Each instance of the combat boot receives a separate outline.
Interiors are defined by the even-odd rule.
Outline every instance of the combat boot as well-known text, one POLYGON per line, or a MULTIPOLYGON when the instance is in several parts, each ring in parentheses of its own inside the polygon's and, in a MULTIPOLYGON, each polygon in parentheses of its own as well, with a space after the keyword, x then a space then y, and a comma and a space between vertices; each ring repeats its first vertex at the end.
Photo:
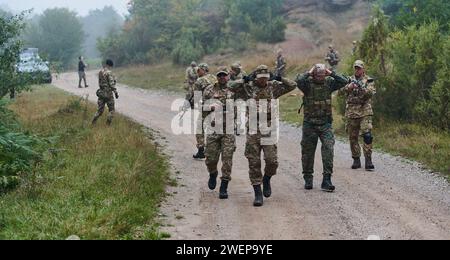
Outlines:
POLYGON ((265 175, 263 179, 263 193, 264 197, 269 198, 270 198, 272 194, 271 183, 271 177, 265 175))
POLYGON ((328 192, 333 192, 335 191, 335 187, 332 183, 331 179, 331 175, 325 175, 323 181, 322 185, 321 187, 323 191, 328 192))
POLYGON ((198 160, 202 160, 206 159, 205 153, 205 149, 204 147, 200 147, 198 150, 198 153, 193 156, 194 159, 198 160))
POLYGON ((256 185, 252 187, 254 187, 255 195, 255 199, 254 204, 253 202, 254 207, 262 207, 264 202, 263 195, 261 187, 261 185, 256 185))
POLYGON ((219 198, 223 200, 228 198, 229 197, 227 192, 229 181, 223 180, 222 179, 220 190, 219 198))
POLYGON ((354 161, 352 166, 352 170, 353 168, 354 170, 362 168, 361 159, 356 157, 352 159, 354 159, 354 161))
POLYGON ((215 190, 217 186, 217 181, 218 173, 213 173, 209 175, 211 176, 210 177, 208 182, 208 186, 210 190, 215 190))
POLYGON ((305 182, 305 190, 312 190, 313 188, 313 177, 306 177, 304 178, 305 182))
POLYGON ((365 163, 365 167, 366 171, 373 171, 375 170, 375 166, 373 165, 372 158, 370 157, 366 157, 365 160, 366 158, 365 163))

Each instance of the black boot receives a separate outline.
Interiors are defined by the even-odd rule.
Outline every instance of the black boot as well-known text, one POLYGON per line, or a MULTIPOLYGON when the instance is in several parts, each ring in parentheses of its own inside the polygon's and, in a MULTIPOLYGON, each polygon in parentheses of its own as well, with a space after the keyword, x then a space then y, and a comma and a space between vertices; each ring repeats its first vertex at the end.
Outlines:
POLYGON ((353 168, 354 170, 362 168, 361 159, 356 157, 357 158, 353 158, 354 160, 354 162, 352 166, 352 170, 353 168))
POLYGON ((333 192, 335 191, 335 187, 332 183, 331 179, 331 175, 325 175, 323 181, 323 182, 321 187, 323 191, 329 192, 333 192))
POLYGON ((222 180, 220 190, 219 198, 223 200, 226 199, 228 199, 228 195, 227 191, 229 182, 230 181, 222 180))
POLYGON ((215 190, 217 186, 217 181, 218 173, 217 173, 210 174, 210 177, 208 182, 208 186, 210 190, 215 190))
POLYGON ((263 191, 264 197, 269 198, 270 198, 272 194, 271 183, 271 177, 265 175, 263 179, 263 191))
POLYGON ((313 188, 313 177, 306 177, 304 178, 305 182, 305 190, 312 190, 313 188))
POLYGON ((373 171, 375 170, 375 166, 373 164, 372 159, 373 158, 369 157, 364 158, 366 159, 365 166, 366 171, 373 171))
POLYGON ((254 187, 255 195, 255 200, 253 205, 256 207, 262 207, 264 202, 263 195, 261 187, 261 185, 256 185, 252 187, 254 187))
POLYGON ((204 147, 201 147, 198 149, 198 153, 193 156, 193 158, 197 160, 201 160, 206 159, 205 153, 205 149, 204 147))

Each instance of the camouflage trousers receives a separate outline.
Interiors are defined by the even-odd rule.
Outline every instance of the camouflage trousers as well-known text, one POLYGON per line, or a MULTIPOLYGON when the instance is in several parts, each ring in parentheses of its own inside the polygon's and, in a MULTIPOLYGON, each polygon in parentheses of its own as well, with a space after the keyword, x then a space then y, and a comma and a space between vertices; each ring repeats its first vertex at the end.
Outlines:
POLYGON ((248 160, 249 164, 249 174, 250 180, 253 186, 262 184, 263 176, 262 171, 261 152, 264 152, 265 168, 265 175, 272 177, 277 174, 278 165, 278 152, 277 145, 261 145, 261 134, 254 135, 247 135, 247 139, 245 151, 245 155, 248 160))
POLYGON ((205 136, 204 123, 204 119, 205 119, 204 115, 200 115, 198 119, 197 120, 196 135, 197 148, 204 148, 205 146, 205 136))
POLYGON ((222 180, 231 181, 231 177, 233 161, 233 156, 236 149, 236 140, 234 135, 218 134, 212 134, 207 136, 206 153, 206 165, 209 173, 211 174, 218 173, 218 165, 220 157, 222 158, 222 180))
MULTIPOLYGON (((373 126, 372 120, 372 116, 362 117, 364 118, 352 119, 346 119, 346 128, 349 135, 350 144, 353 158, 361 158, 361 147, 359 143, 359 138, 364 136, 364 135, 372 132, 373 126)), ((366 158, 372 156, 373 144, 368 144, 363 140, 363 151, 366 158)))
POLYGON ((305 179, 313 178, 315 157, 315 156, 319 138, 322 144, 322 149, 323 175, 325 176, 333 174, 334 155, 334 150, 335 140, 331 123, 320 125, 316 125, 306 122, 305 121, 303 128, 303 136, 301 144, 302 150, 302 156, 303 174, 305 179))
POLYGON ((105 106, 108 106, 109 112, 107 119, 107 123, 109 124, 113 123, 112 122, 115 110, 115 102, 114 98, 105 99, 101 98, 99 98, 98 101, 98 109, 94 117, 93 122, 94 123, 96 123, 99 118, 101 117, 104 112, 105 106))

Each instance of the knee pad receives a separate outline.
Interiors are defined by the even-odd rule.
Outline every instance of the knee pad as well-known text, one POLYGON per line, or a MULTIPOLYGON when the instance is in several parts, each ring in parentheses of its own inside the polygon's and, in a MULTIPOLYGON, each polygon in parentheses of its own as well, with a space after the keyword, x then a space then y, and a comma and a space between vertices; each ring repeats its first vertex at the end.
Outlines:
POLYGON ((369 132, 369 133, 364 134, 363 136, 365 144, 370 145, 373 143, 373 139, 374 139, 372 135, 373 134, 369 132))

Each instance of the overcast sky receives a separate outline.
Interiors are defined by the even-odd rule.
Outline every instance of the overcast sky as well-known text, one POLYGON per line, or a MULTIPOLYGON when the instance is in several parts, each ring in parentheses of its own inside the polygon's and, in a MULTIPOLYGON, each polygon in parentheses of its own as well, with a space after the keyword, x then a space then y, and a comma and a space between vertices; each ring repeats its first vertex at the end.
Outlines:
POLYGON ((36 14, 42 13, 42 11, 48 8, 62 7, 66 7, 76 12, 80 15, 84 16, 88 14, 89 10, 96 9, 100 9, 107 5, 111 5, 122 15, 127 14, 127 4, 130 0, 0 0, 0 6, 6 6, 14 11, 21 11, 33 8, 36 14))

